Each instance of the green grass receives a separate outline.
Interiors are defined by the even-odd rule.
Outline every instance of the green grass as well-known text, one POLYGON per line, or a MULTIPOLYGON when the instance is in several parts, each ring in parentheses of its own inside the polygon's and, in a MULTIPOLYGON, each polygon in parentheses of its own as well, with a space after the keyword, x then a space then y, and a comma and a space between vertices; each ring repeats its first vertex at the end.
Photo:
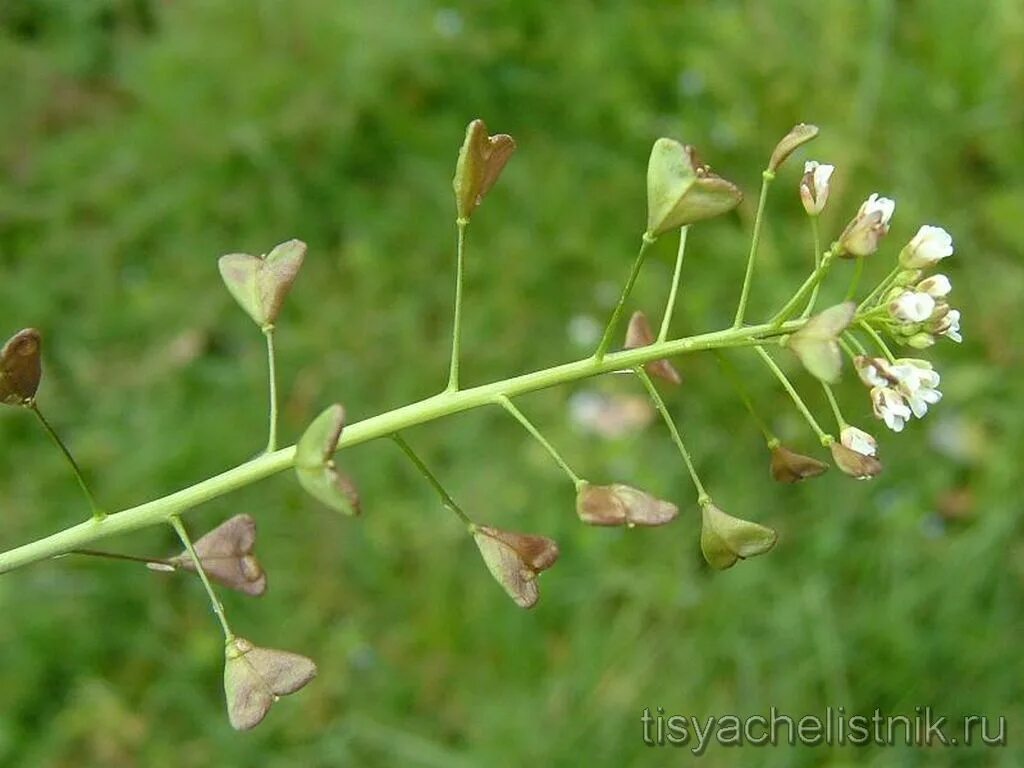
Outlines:
MULTIPOLYGON (((679 763, 685 755, 641 745, 642 708, 683 714, 820 713, 827 706, 901 714, 929 704, 942 714, 1006 715, 1011 745, 1004 749, 710 749, 702 764, 776 766, 1016 766, 1022 761, 1024 584, 1019 458, 1024 447, 1020 212, 1024 207, 1024 11, 1017 1, 624 3, 475 3, 188 0, 5 0, 0 18, 0 335, 34 324, 44 332, 46 364, 40 402, 71 444, 105 505, 119 509, 189 484, 254 455, 266 439, 263 339, 219 284, 215 258, 228 251, 261 252, 291 236, 307 240, 311 252, 278 328, 284 437, 292 440, 323 406, 338 399, 359 419, 437 391, 446 376, 455 237, 450 180, 466 121, 477 116, 519 140, 519 150, 469 229, 462 379, 470 385, 586 355, 566 329, 580 315, 604 321, 644 229, 644 169, 651 142, 665 134, 699 145, 704 158, 749 193, 738 213, 692 230, 675 330, 685 334, 729 325, 736 306, 760 171, 776 139, 798 120, 818 123, 823 135, 803 154, 839 166, 823 229, 831 237, 872 190, 898 199, 893 229, 866 277, 879 278, 921 222, 946 226, 959 248, 947 268, 964 314, 965 345, 934 348, 946 399, 904 435, 881 435, 885 474, 863 485, 834 472, 798 488, 772 485, 758 432, 707 356, 680 361, 685 383, 670 402, 717 502, 729 512, 776 526, 781 542, 771 554, 714 574, 701 563, 693 489, 663 429, 605 443, 573 430, 568 388, 527 397, 519 404, 588 478, 629 482, 678 501, 684 511, 670 528, 646 531, 588 530, 574 518, 572 485, 501 409, 473 412, 408 434, 466 509, 487 522, 556 537, 564 551, 532 613, 517 610, 487 575, 470 540, 390 443, 366 444, 343 458, 364 494, 365 518, 345 521, 316 507, 290 478, 279 477, 198 509, 187 518, 196 531, 239 511, 255 514, 271 589, 261 601, 223 595, 236 630, 258 643, 310 654, 322 674, 250 735, 232 733, 222 712, 220 636, 197 582, 100 562, 49 562, 0 578, 3 706, 0 710, 0 765, 25 766, 622 766, 679 763)), ((0 538, 4 549, 64 527, 88 514, 72 478, 27 414, 7 411, 0 422, 0 538)), ((749 315, 764 318, 806 274, 810 240, 795 191, 800 163, 791 162, 776 181, 749 315)), ((814 444, 783 394, 748 354, 733 353, 757 401, 796 448, 814 444)), ((674 243, 656 246, 630 304, 657 316, 668 288, 674 243)), ((139 554, 177 551, 171 529, 146 531, 114 544, 139 554)), ((850 376, 839 392, 850 419, 877 432, 861 387, 850 376)), ((634 393, 637 383, 613 376, 575 388, 634 393)), ((828 407, 810 380, 797 379, 824 420, 828 407)))

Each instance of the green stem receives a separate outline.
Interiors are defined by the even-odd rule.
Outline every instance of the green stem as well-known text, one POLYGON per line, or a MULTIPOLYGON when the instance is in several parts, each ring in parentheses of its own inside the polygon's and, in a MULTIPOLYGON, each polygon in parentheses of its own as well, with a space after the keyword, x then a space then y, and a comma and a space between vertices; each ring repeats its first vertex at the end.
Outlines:
POLYGON ((840 408, 833 391, 830 385, 825 382, 821 382, 827 398, 837 422, 838 427, 840 431, 849 425, 842 415, 840 408))
POLYGON ((603 360, 609 348, 612 336, 617 325, 626 301, 630 294, 644 261, 647 252, 651 245, 655 242, 655 238, 645 233, 639 250, 632 266, 631 271, 615 308, 611 316, 598 346, 594 354, 595 361, 599 363, 603 360))
POLYGON ((269 421, 268 440, 266 452, 270 453, 276 450, 277 443, 278 402, 276 377, 276 359, 274 343, 274 327, 270 325, 263 328, 267 347, 269 386, 269 421))
POLYGON ((716 351, 715 356, 720 366, 736 393, 763 434, 769 446, 778 444, 778 439, 755 408, 749 394, 732 364, 720 353, 716 351))
POLYGON ((851 330, 847 330, 843 332, 843 337, 851 343, 861 355, 867 356, 868 354, 867 350, 861 342, 851 330))
POLYGON ((842 349, 852 362, 857 358, 857 352, 852 347, 846 339, 845 336, 839 336, 837 341, 842 349))
MULTIPOLYGON (((814 251, 814 262, 816 271, 820 267, 822 256, 820 236, 819 218, 817 214, 809 216, 811 225, 814 251)), ((820 281, 814 287, 809 298, 808 302, 800 316, 804 318, 809 317, 816 303, 820 287, 820 281)))
POLYGON ((847 302, 852 301, 856 293, 863 271, 865 259, 862 255, 856 258, 855 270, 851 282, 844 299, 847 302))
POLYGON ((664 342, 668 337, 669 329, 675 306, 681 277, 681 271, 687 240, 688 226, 683 226, 680 230, 680 236, 675 265, 672 285, 657 340, 664 342))
POLYGON ((500 405, 522 425, 546 450, 560 467, 570 478, 578 490, 585 482, 574 472, 568 463, 527 417, 516 407, 508 397, 501 395, 496 398, 496 402, 500 405))
POLYGON ((66 553, 69 554, 93 557, 138 563, 149 565, 153 564, 161 566, 167 570, 176 570, 176 566, 168 560, 160 558, 145 558, 129 555, 90 549, 76 549, 66 553))
POLYGON ((884 354, 891 364, 895 362, 895 357, 884 340, 870 324, 863 320, 858 323, 872 338, 884 354))
POLYGON ((107 515, 99 507, 85 480, 84 476, 79 466, 68 448, 55 430, 45 418, 34 399, 28 406, 34 414, 54 443, 62 453, 70 466, 77 481, 87 499, 91 509, 93 520, 99 522, 107 515))
POLYGON ((833 442, 833 438, 822 429, 810 411, 785 374, 766 351, 759 347, 754 348, 765 363, 772 371, 789 395, 798 409, 814 432, 823 446, 828 446, 833 442))
POLYGON ((395 432, 391 437, 394 441, 438 494, 444 507, 454 513, 468 526, 472 526, 473 522, 448 493, 437 478, 399 433, 395 432))
MULTIPOLYGON (((503 395, 513 398, 532 392, 618 370, 629 369, 657 359, 721 348, 742 339, 767 339, 798 330, 806 321, 794 320, 777 328, 768 324, 721 330, 612 353, 599 360, 591 357, 452 393, 442 393, 346 426, 337 447, 342 450, 406 429, 479 407, 492 405, 496 397, 503 395)), ((0 574, 73 550, 112 536, 168 522, 170 517, 194 508, 204 503, 293 467, 296 447, 290 446, 260 456, 215 476, 165 496, 96 520, 87 521, 18 547, 0 553, 0 574)))
POLYGON ((743 323, 751 286, 760 238, 767 195, 770 186, 775 176, 773 171, 765 169, 762 174, 762 182, 746 269, 744 279, 733 325, 734 328, 739 328, 743 323))
POLYGON ((449 377, 446 392, 455 392, 459 390, 460 383, 459 378, 460 366, 461 331, 464 262, 465 234, 468 221, 460 219, 457 223, 457 254, 456 285, 449 377))
POLYGON ((172 515, 169 521, 183 543, 191 558, 205 590, 208 596, 214 613, 220 622, 226 642, 230 643, 234 639, 234 635, 227 621, 222 604, 216 595, 204 569, 202 563, 195 550, 192 542, 180 518, 176 515, 172 515))
POLYGON ((797 308, 809 295, 820 282, 830 267, 833 259, 833 254, 831 250, 825 252, 822 257, 821 262, 798 290, 782 309, 770 321, 772 327, 779 327, 790 318, 797 308))
POLYGON ((679 451, 690 474, 698 493, 698 503, 702 505, 711 500, 698 475, 690 454, 682 440, 681 436, 664 402, 654 384, 646 372, 640 365, 633 370, 643 383, 667 427, 675 444, 679 451))
POLYGON ((904 269, 898 265, 869 293, 869 295, 858 305, 858 313, 873 303, 889 289, 899 274, 904 269))

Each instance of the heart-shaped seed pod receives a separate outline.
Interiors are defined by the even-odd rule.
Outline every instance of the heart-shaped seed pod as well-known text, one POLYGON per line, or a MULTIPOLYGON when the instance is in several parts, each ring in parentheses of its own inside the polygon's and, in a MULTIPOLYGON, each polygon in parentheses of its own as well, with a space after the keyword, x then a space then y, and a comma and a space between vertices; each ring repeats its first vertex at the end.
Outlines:
POLYGON ((275 247, 269 254, 259 257, 242 253, 227 254, 219 259, 218 266, 225 285, 239 304, 262 329, 274 324, 302 265, 307 248, 304 242, 297 240, 290 240, 275 247))
POLYGON ((660 138, 654 144, 649 161, 647 177, 648 216, 646 236, 649 240, 664 233, 730 211, 742 201, 742 193, 734 184, 716 175, 699 159, 694 148, 667 138, 660 138))
POLYGON ((608 526, 659 526, 670 522, 676 518, 679 510, 675 504, 659 499, 641 490, 622 484, 617 484, 601 486, 584 483, 577 494, 576 507, 577 513, 581 520, 589 525, 608 526))
POLYGON ((778 537, 774 530, 755 523, 730 516, 709 501, 702 505, 701 549, 706 561, 715 569, 724 570, 734 565, 737 561, 767 552, 774 546, 778 537))
POLYGON ((20 331, 12 336, 4 345, 0 354, 0 403, 11 405, 26 405, 33 402, 41 379, 41 336, 37 330, 30 328, 20 331))
POLYGON ((317 668, 312 660, 299 654, 256 646, 244 638, 236 637, 226 643, 224 681, 227 708, 230 724, 237 730, 249 730, 261 722, 275 702, 281 697, 298 691, 316 676, 317 668))
POLYGON ((459 154, 453 184, 456 199, 458 219, 462 222, 467 222, 497 180, 516 147, 515 141, 509 135, 501 134, 490 136, 483 120, 475 119, 467 127, 465 138, 459 154))
POLYGON ((537 601, 540 596, 536 580, 539 573, 551 567, 557 560, 559 553, 558 545, 551 539, 535 535, 515 533, 487 526, 472 525, 471 532, 485 563, 493 576, 518 606, 530 609, 537 601))
POLYGON ((852 302, 845 302, 829 308, 809 319, 806 324, 788 338, 786 344, 796 355, 806 370, 818 379, 828 383, 835 383, 839 379, 842 363, 841 351, 837 340, 842 332, 850 325, 856 312, 856 304, 852 302))
MULTIPOLYGON (((253 551, 256 539, 256 523, 249 514, 240 514, 232 517, 203 536, 194 543, 194 548, 205 573, 213 580, 225 586, 252 596, 260 596, 266 591, 267 577, 253 551)), ((196 566, 187 550, 167 561, 174 567, 195 572, 196 566)), ((152 570, 166 570, 158 562, 152 570)))
POLYGON ((321 413, 310 425, 297 443, 295 459, 295 468, 300 483, 305 490, 330 508, 348 515, 358 515, 360 511, 359 495, 352 481, 338 469, 333 457, 344 427, 345 413, 343 406, 334 404, 321 413))

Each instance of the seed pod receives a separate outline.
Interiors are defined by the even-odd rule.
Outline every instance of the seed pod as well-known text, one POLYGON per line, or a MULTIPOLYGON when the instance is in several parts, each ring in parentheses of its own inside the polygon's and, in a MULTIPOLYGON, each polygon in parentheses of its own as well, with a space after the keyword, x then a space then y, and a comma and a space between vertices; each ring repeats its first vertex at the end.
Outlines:
POLYGON ((772 153, 768 166, 769 171, 774 172, 782 165, 793 151, 812 140, 819 134, 818 126, 801 123, 793 127, 779 142, 772 153))
POLYGON ((771 475, 778 482, 790 484, 825 473, 828 469, 829 465, 814 458, 797 453, 781 445, 775 445, 771 450, 771 475))
POLYGON ((650 156, 647 177, 648 214, 646 237, 652 239, 668 231, 728 212, 737 206, 742 199, 742 193, 734 184, 716 175, 700 160, 692 146, 685 146, 671 139, 661 138, 655 142, 650 156))
POLYGON ((0 403, 11 405, 28 405, 34 400, 41 378, 41 335, 36 329, 28 328, 15 333, 4 345, 0 354, 0 403))
POLYGON ((556 542, 546 537, 510 532, 488 526, 473 525, 470 529, 485 563, 493 576, 518 606, 530 609, 537 601, 540 596, 536 580, 539 573, 549 568, 556 562, 559 552, 556 542))
POLYGON ((299 654, 256 646, 244 638, 237 637, 226 642, 224 682, 229 721, 235 730, 249 730, 261 722, 275 702, 281 697, 298 691, 317 675, 317 667, 312 660, 299 654))
POLYGON ((657 498, 643 491, 624 484, 616 484, 600 486, 584 483, 577 494, 576 509, 578 515, 583 522, 593 525, 606 526, 626 525, 630 527, 639 526, 659 526, 670 522, 678 516, 678 507, 671 503, 657 498))
POLYGON ((787 345, 797 356, 807 371, 819 379, 828 383, 835 383, 839 379, 842 362, 841 352, 837 340, 840 334, 849 326, 856 312, 856 304, 852 302, 845 302, 829 308, 809 319, 805 325, 788 338, 787 345))
MULTIPOLYGON (((651 327, 645 313, 638 310, 631 316, 628 326, 624 345, 624 349, 634 349, 652 345, 655 340, 651 327)), ((659 378, 675 385, 680 384, 681 378, 675 367, 666 358, 649 362, 643 367, 651 376, 659 378)))
POLYGON ((829 446, 836 465, 846 474, 860 480, 869 479, 878 475, 882 470, 882 463, 873 456, 865 455, 838 442, 834 442, 829 446))
MULTIPOLYGON (((205 573, 213 580, 225 586, 253 596, 261 596, 267 589, 267 576, 253 552, 256 538, 256 523, 249 514, 240 514, 232 517, 197 540, 193 546, 205 573)), ((187 550, 168 560, 173 567, 196 572, 195 563, 187 550)), ((166 570, 159 563, 153 563, 150 568, 157 571, 166 570)))
POLYGON ((306 491, 332 509, 352 516, 360 514, 360 504, 358 492, 350 479, 338 469, 333 457, 343 430, 345 417, 344 408, 339 404, 334 404, 321 413, 310 425, 297 443, 295 458, 295 468, 300 483, 306 491))
POLYGON ((767 552, 774 546, 778 537, 774 530, 752 522, 733 517, 725 513, 712 503, 708 502, 702 505, 701 549, 706 561, 714 568, 721 570, 729 568, 739 560, 767 552))
POLYGON ((218 264, 222 278, 229 291, 239 304, 262 329, 274 324, 302 265, 307 248, 306 244, 298 240, 290 240, 275 247, 269 254, 259 257, 242 253, 232 253, 221 257, 218 264))
POLYGON ((516 147, 515 141, 510 136, 503 134, 490 136, 483 120, 477 119, 468 124, 464 141, 459 154, 453 184, 456 200, 459 221, 467 222, 497 180, 516 147))

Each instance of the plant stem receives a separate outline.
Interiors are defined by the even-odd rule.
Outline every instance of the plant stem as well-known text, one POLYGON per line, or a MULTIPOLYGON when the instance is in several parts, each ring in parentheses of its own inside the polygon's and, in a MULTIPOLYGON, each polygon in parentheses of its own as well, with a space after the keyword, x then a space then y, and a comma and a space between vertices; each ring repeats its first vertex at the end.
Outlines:
POLYGON ((867 350, 861 342, 852 331, 846 329, 843 333, 843 337, 851 343, 861 355, 867 356, 867 350))
POLYGON ((750 249, 743 283, 734 321, 733 328, 739 328, 743 323, 753 276, 757 252, 759 244, 767 195, 770 186, 775 176, 773 171, 766 169, 762 173, 762 181, 759 199, 753 230, 750 249))
MULTIPOLYGON (((820 267, 822 256, 820 236, 819 218, 817 214, 809 216, 811 225, 814 251, 814 258, 815 270, 820 267)), ((804 318, 809 317, 816 303, 820 287, 820 282, 814 286, 808 301, 808 302, 800 316, 804 318)))
POLYGON ((863 271, 865 259, 862 255, 856 258, 855 270, 845 297, 843 301, 852 301, 856 293, 863 271))
POLYGON ((833 391, 830 385, 825 382, 821 382, 827 398, 837 422, 838 428, 841 430, 849 426, 842 414, 840 408, 833 391))
POLYGON ((664 402, 654 384, 642 366, 637 366, 633 370, 643 383, 667 427, 675 444, 679 451, 690 474, 698 493, 698 503, 702 505, 711 501, 698 475, 690 454, 682 440, 681 436, 664 402))
POLYGON ((181 540, 189 554, 211 603, 212 608, 222 627, 226 642, 230 643, 235 638, 227 621, 223 606, 217 597, 203 567, 202 563, 195 550, 192 542, 180 518, 176 515, 172 515, 168 520, 181 540))
POLYGON ((266 339, 268 363, 269 387, 269 428, 266 452, 270 453, 276 450, 277 446, 278 405, 276 375, 276 359, 274 343, 274 328, 271 324, 262 329, 266 339))
POLYGON ((827 447, 834 439, 823 430, 813 416, 810 411, 785 374, 766 351, 760 347, 755 347, 756 351, 783 386, 804 418, 815 433, 822 445, 827 447))
POLYGON ((779 443, 778 439, 758 413, 755 408, 749 394, 741 381, 732 364, 721 353, 716 351, 715 356, 721 368, 733 387, 736 393, 763 434, 769 446, 779 443))
POLYGON ((70 451, 55 430, 46 419, 34 399, 28 407, 29 407, 52 440, 62 453, 70 466, 77 481, 87 499, 91 509, 93 520, 100 521, 105 517, 105 513, 99 507, 85 480, 84 475, 70 451))
MULTIPOLYGON (((512 398, 532 392, 618 370, 629 369, 654 360, 729 346, 739 340, 765 340, 798 330, 806 321, 794 320, 777 327, 768 323, 736 329, 726 329, 612 353, 599 360, 591 357, 452 393, 442 393, 348 425, 341 436, 337 449, 349 448, 405 429, 493 403, 500 394, 512 398)), ((168 495, 110 515, 78 524, 0 554, 0 574, 70 551, 115 535, 168 522, 171 516, 183 513, 211 500, 293 467, 296 448, 292 445, 258 457, 168 495)))
POLYGON ((500 394, 495 400, 526 429, 546 450, 560 467, 570 478, 578 490, 585 482, 573 470, 567 462, 547 439, 543 435, 512 402, 509 398, 500 394))
POLYGON ((796 309, 808 296, 820 282, 830 267, 833 257, 832 251, 826 251, 822 257, 821 262, 798 290, 782 309, 771 319, 771 327, 778 327, 792 316, 796 309))
POLYGON ((687 240, 688 226, 683 226, 680 230, 680 236, 675 265, 672 285, 657 340, 664 342, 668 337, 668 333, 676 302, 681 275, 681 271, 687 240))
POLYGON ((895 363, 895 357, 884 340, 870 324, 863 320, 858 323, 872 338, 884 354, 890 363, 895 363))
POLYGON ((599 363, 604 359, 610 345, 612 336, 617 325, 625 303, 629 296, 642 266, 647 252, 651 245, 655 242, 655 238, 645 233, 642 239, 642 243, 632 266, 631 271, 615 308, 609 320, 599 344, 593 356, 595 361, 599 363))
POLYGON ((75 549, 65 554, 70 554, 138 563, 149 565, 154 564, 160 566, 164 569, 172 571, 178 569, 169 560, 158 558, 145 558, 129 555, 90 549, 75 549))
POLYGON ((858 313, 873 303, 888 290, 903 268, 898 264, 869 294, 858 306, 858 313))
POLYGON ((448 493, 437 478, 398 432, 391 434, 392 439, 405 454, 438 494, 444 507, 454 513, 468 526, 472 526, 473 522, 448 493))
POLYGON ((458 219, 457 224, 457 257, 455 302, 454 309, 449 377, 446 392, 458 392, 460 387, 460 367, 461 329, 464 265, 465 237, 468 220, 458 219))

